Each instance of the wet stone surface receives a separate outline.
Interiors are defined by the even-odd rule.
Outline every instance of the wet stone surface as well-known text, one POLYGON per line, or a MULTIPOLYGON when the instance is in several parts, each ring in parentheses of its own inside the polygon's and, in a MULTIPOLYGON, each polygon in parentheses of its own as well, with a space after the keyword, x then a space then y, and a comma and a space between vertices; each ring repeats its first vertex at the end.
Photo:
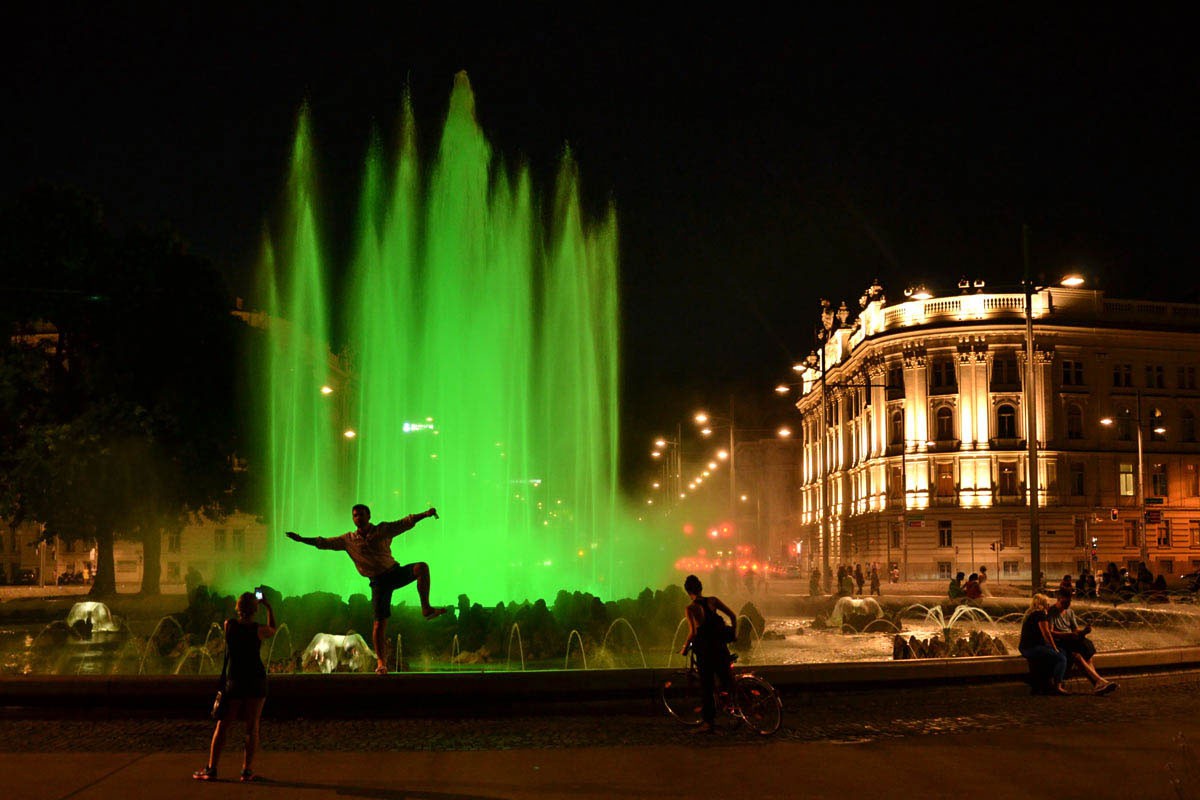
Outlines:
MULTIPOLYGON (((282 751, 491 750, 526 748, 645 746, 689 742, 702 746, 725 745, 760 746, 773 740, 859 742, 878 739, 1006 729, 1030 725, 1134 725, 1194 712, 1200 671, 1167 675, 1124 677, 1116 693, 1099 699, 1090 695, 1090 685, 1078 678, 1067 682, 1076 697, 1033 697, 1023 685, 1006 685, 796 694, 784 697, 784 726, 774 738, 759 737, 742 727, 707 736, 694 736, 649 701, 639 709, 506 716, 381 719, 279 719, 265 714, 262 730, 264 749, 282 751)), ((9 709, 0 714, 0 752, 123 752, 204 751, 212 734, 212 723, 199 714, 197 719, 163 718, 143 715, 123 717, 114 712, 69 711, 50 714, 9 709)), ((240 726, 234 726, 231 743, 240 738, 240 726)))

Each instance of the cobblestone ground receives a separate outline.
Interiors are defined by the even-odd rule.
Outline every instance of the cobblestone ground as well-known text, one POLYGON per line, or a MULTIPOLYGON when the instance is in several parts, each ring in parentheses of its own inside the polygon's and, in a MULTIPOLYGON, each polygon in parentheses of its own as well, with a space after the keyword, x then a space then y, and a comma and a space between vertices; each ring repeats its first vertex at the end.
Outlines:
MULTIPOLYGON (((1085 681, 1070 682, 1074 697, 1034 697, 1022 686, 958 687, 796 694, 784 698, 784 726, 774 738, 759 737, 743 729, 722 730, 718 736, 694 737, 648 700, 644 707, 582 713, 557 712, 506 716, 381 719, 274 719, 268 713, 263 722, 263 748, 278 751, 493 750, 525 748, 644 746, 701 739, 704 745, 756 745, 778 740, 856 742, 961 732, 1009 729, 1027 725, 1106 726, 1132 730, 1139 724, 1196 714, 1200 671, 1175 674, 1121 678, 1121 689, 1106 698, 1092 697, 1085 681)), ((213 727, 209 720, 157 717, 145 714, 133 717, 105 711, 40 714, 9 710, 0 714, 0 752, 141 752, 202 751, 206 746, 213 727)), ((235 727, 230 742, 236 742, 241 732, 235 727)))

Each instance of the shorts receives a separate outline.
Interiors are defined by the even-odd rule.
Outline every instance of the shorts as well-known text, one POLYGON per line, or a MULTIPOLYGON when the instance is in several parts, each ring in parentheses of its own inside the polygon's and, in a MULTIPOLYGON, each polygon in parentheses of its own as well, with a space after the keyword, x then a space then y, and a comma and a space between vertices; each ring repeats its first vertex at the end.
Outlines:
POLYGON ((383 573, 370 579, 371 597, 375 620, 383 620, 389 618, 391 614, 391 601, 394 590, 404 587, 416 579, 415 570, 416 563, 410 563, 402 566, 397 564, 383 573))

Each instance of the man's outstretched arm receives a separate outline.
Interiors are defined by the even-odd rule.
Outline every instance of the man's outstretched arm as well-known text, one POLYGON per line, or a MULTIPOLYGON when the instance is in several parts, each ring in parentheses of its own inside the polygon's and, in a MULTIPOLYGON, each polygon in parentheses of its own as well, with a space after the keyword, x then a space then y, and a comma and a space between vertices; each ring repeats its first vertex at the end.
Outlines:
POLYGON ((287 531, 284 536, 294 541, 314 547, 318 549, 333 550, 340 550, 345 549, 344 542, 341 537, 336 537, 332 539, 321 537, 304 537, 292 531, 287 531))

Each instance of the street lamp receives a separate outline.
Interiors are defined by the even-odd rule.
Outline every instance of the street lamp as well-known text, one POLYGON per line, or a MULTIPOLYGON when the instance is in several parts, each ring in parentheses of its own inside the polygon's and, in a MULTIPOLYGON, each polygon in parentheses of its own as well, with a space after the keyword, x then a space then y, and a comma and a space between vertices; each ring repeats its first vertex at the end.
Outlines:
MULTIPOLYGON (((1137 457, 1136 505, 1138 509, 1138 517, 1135 521, 1135 525, 1138 532, 1140 556, 1143 564, 1148 565, 1149 558, 1147 537, 1146 532, 1144 478, 1143 422, 1141 411, 1141 393, 1139 389, 1135 393, 1136 414, 1135 414, 1137 457)), ((1167 432, 1165 426, 1158 424, 1152 427, 1153 433, 1161 435, 1167 432)), ((1102 425, 1111 426, 1117 421, 1112 417, 1104 417, 1099 420, 1102 425)))
MULTIPOLYGON (((736 495, 736 462, 734 401, 731 395, 730 400, 730 409, 728 418, 713 417, 704 411, 697 412, 694 417, 695 423, 701 427, 701 435, 706 436, 712 435, 712 429, 708 423, 718 423, 728 426, 729 495, 729 502, 730 518, 735 524, 737 543, 740 544, 741 535, 740 526, 736 525, 736 518, 737 508, 735 499, 736 495)), ((724 459, 718 452, 718 458, 724 459)))
MULTIPOLYGON (((1030 539, 1031 594, 1037 594, 1041 588, 1041 565, 1039 519, 1039 499, 1036 414, 1034 404, 1036 396, 1035 347, 1032 304, 1032 296, 1035 289, 1030 273, 1029 254, 1029 227, 1023 224, 1022 232, 1023 271, 1026 360, 1026 377, 1024 391, 1026 426, 1026 438, 1028 447, 1027 474, 1030 539)), ((1059 285, 1077 289, 1085 281, 1080 275, 1072 274, 1060 278, 1059 285)), ((1036 288, 1039 292, 1045 286, 1036 288)))

